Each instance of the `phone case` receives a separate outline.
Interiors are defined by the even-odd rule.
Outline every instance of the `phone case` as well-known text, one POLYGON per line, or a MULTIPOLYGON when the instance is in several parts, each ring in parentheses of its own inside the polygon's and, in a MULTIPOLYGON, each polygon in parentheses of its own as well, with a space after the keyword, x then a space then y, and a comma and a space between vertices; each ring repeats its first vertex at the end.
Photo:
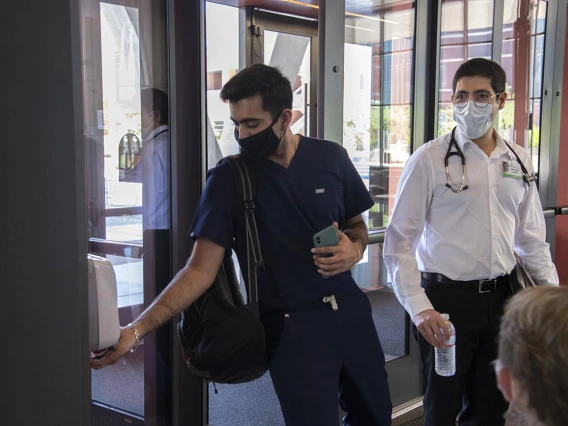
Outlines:
MULTIPOLYGON (((336 228, 332 225, 320 231, 313 236, 313 242, 315 248, 321 247, 334 246, 338 244, 338 238, 336 228)), ((318 254, 318 256, 323 257, 330 257, 332 254, 318 254)))

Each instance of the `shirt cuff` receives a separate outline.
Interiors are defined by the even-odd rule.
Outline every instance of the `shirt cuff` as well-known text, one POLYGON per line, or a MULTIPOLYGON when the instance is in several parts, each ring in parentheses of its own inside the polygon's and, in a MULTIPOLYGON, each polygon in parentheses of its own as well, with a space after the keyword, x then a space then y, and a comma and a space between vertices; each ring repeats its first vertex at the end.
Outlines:
POLYGON ((429 309, 434 309, 432 304, 426 295, 424 291, 411 297, 406 300, 404 304, 406 310, 409 314, 412 320, 417 314, 429 309))

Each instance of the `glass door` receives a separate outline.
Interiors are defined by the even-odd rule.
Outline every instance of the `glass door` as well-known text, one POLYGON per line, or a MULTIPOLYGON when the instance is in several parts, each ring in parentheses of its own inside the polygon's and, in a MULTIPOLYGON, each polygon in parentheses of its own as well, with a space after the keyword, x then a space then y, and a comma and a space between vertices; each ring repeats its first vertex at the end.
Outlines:
POLYGON ((292 83, 293 97, 293 115, 291 129, 294 134, 309 135, 310 123, 311 60, 311 39, 308 37, 266 30, 264 33, 264 63, 268 65, 280 67, 292 83))
POLYGON ((292 84, 293 96, 293 115, 292 132, 307 136, 316 136, 316 116, 317 82, 318 52, 317 21, 254 10, 253 15, 254 28, 258 28, 252 40, 253 50, 253 63, 262 63, 280 68, 292 84))
MULTIPOLYGON (((557 259, 564 259, 568 258, 568 167, 557 167, 557 177, 556 204, 560 209, 561 216, 557 216, 555 241, 556 265, 561 284, 568 284, 568 262, 561 262, 557 259)), ((568 96, 564 96, 559 102, 561 110, 561 119, 559 149, 557 160, 559 166, 563 164, 568 164, 568 96)), ((564 71, 561 83, 564 87, 568 87, 568 32, 565 31, 564 56, 564 71)), ((568 22, 568 9, 559 10, 559 19, 562 15, 565 23, 568 22)))
MULTIPOLYGON (((293 105, 294 117, 293 132, 305 135, 316 135, 315 106, 312 101, 316 99, 317 47, 317 22, 255 10, 238 8, 206 1, 207 79, 207 111, 208 121, 207 144, 207 167, 212 168, 221 157, 239 152, 239 147, 234 137, 234 128, 229 117, 229 106, 219 100, 219 93, 223 85, 242 67, 251 65, 251 59, 246 63, 240 63, 239 51, 249 49, 254 63, 263 63, 280 67, 292 83, 294 94, 293 105), (244 12, 248 13, 248 20, 241 19, 244 12)), ((269 373, 253 382, 235 385, 210 384, 208 390, 208 404, 209 424, 217 426, 272 426, 283 425, 284 421, 269 373)))
MULTIPOLYGON (((120 325, 125 326, 137 316, 169 281, 171 275, 170 258, 170 154, 168 86, 166 68, 165 1, 151 3, 140 0, 83 0, 81 8, 85 133, 88 171, 89 233, 89 252, 104 257, 112 264, 116 276, 120 325)), ((171 377, 171 341, 167 330, 146 337, 137 352, 124 357, 115 365, 92 372, 92 402, 93 424, 107 424, 111 421, 142 425, 170 425, 171 377)))
POLYGON ((513 141, 527 149, 532 159, 535 172, 538 177, 542 119, 543 95, 544 63, 547 20, 549 13, 549 2, 540 0, 533 1, 523 0, 504 0, 504 6, 503 23, 501 64, 507 75, 507 90, 509 95, 504 110, 500 113, 498 122, 499 132, 506 140, 513 141))
POLYGON ((365 215, 370 235, 369 245, 360 262, 353 272, 356 281, 369 297, 373 310, 373 318, 385 353, 392 402, 394 407, 408 402, 422 394, 418 350, 411 332, 409 317, 395 296, 382 257, 383 232, 390 219, 399 178, 412 149, 414 93, 415 45, 415 26, 416 16, 415 3, 404 0, 381 2, 373 7, 364 2, 353 1, 346 3, 345 31, 343 144, 376 204, 365 215))

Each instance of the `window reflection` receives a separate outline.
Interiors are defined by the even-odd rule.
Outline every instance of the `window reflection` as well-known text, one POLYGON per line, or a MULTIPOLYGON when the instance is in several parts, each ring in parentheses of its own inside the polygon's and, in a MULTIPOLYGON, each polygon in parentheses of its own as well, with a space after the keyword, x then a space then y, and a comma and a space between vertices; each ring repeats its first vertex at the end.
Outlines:
POLYGON ((459 66, 464 62, 475 57, 482 57, 488 59, 492 57, 493 23, 494 0, 442 0, 441 30, 440 41, 441 47, 440 56, 439 91, 438 137, 448 133, 457 125, 453 119, 453 105, 451 99, 453 78, 459 66))
MULTIPOLYGON (((415 15, 413 3, 403 0, 390 2, 366 13, 361 10, 347 9, 345 23, 345 59, 343 144, 363 180, 368 187, 375 204, 365 215, 369 230, 384 229, 388 224, 401 172, 411 153, 412 135, 415 15)), ((352 273, 356 282, 366 293, 373 309, 373 318, 388 362, 408 355, 407 314, 394 295, 382 257, 382 244, 370 244, 352 273)))
POLYGON ((311 42, 309 37, 308 37, 265 30, 264 35, 264 63, 268 65, 280 68, 292 84, 293 96, 293 104, 292 108, 293 112, 291 127, 292 133, 309 136, 309 105, 308 107, 310 88, 311 62, 311 42))
POLYGON ((345 59, 343 144, 376 203, 367 214, 368 228, 372 230, 386 227, 392 207, 400 173, 411 152, 413 86, 412 82, 414 67, 413 56, 414 42, 415 12, 411 3, 401 0, 366 15, 347 13, 345 23, 346 28, 345 59))
POLYGON ((239 8, 226 6, 206 1, 207 57, 207 107, 208 125, 207 138, 208 168, 213 168, 222 157, 239 153, 239 147, 234 136, 234 127, 230 118, 229 106, 220 100, 219 95, 224 84, 239 71, 239 8))
POLYGON ((538 171, 542 92, 546 22, 547 16, 547 3, 543 1, 530 2, 523 0, 505 0, 503 26, 502 65, 507 75, 508 98, 504 109, 500 112, 498 125, 500 134, 506 139, 512 141, 528 149, 533 161, 534 170, 538 171))
POLYGON ((101 3, 100 9, 101 19, 101 59, 104 132, 104 170, 106 238, 115 241, 142 242, 142 217, 139 213, 125 217, 123 208, 138 207, 142 205, 142 187, 139 173, 136 177, 135 171, 140 161, 141 155, 140 90, 140 69, 139 12, 137 8, 101 3))
MULTIPOLYGON (((170 169, 169 96, 166 65, 165 2, 123 2, 108 3, 91 0, 82 0, 81 10, 85 137, 87 157, 87 189, 89 200, 89 252, 105 257, 111 262, 116 275, 119 321, 124 326, 131 322, 170 280, 170 169)), ((92 397, 96 407, 97 421, 108 423, 112 413, 124 413, 125 422, 149 425, 170 423, 170 408, 171 346, 166 335, 159 332, 147 336, 137 351, 122 358, 116 365, 92 372, 92 397)))
POLYGON ((405 310, 398 301, 392 289, 392 284, 383 259, 383 244, 370 244, 365 251, 361 260, 352 273, 355 280, 369 298, 373 311, 373 318, 385 355, 387 363, 408 354, 407 340, 407 315, 405 310))

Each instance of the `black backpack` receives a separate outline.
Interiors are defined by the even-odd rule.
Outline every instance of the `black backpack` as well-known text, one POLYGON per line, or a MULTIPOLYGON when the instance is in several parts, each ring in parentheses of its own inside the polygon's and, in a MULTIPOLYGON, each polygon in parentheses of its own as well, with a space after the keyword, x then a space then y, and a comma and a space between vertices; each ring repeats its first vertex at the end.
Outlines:
POLYGON ((238 196, 245 210, 247 243, 248 273, 247 292, 249 303, 245 304, 241 295, 231 253, 227 250, 213 285, 193 304, 183 311, 177 330, 186 363, 192 373, 205 381, 231 384, 249 382, 262 376, 267 371, 267 359, 264 328, 259 318, 257 286, 257 273, 264 273, 264 269, 254 213, 256 189, 254 173, 241 155, 224 158, 231 166, 238 196))

